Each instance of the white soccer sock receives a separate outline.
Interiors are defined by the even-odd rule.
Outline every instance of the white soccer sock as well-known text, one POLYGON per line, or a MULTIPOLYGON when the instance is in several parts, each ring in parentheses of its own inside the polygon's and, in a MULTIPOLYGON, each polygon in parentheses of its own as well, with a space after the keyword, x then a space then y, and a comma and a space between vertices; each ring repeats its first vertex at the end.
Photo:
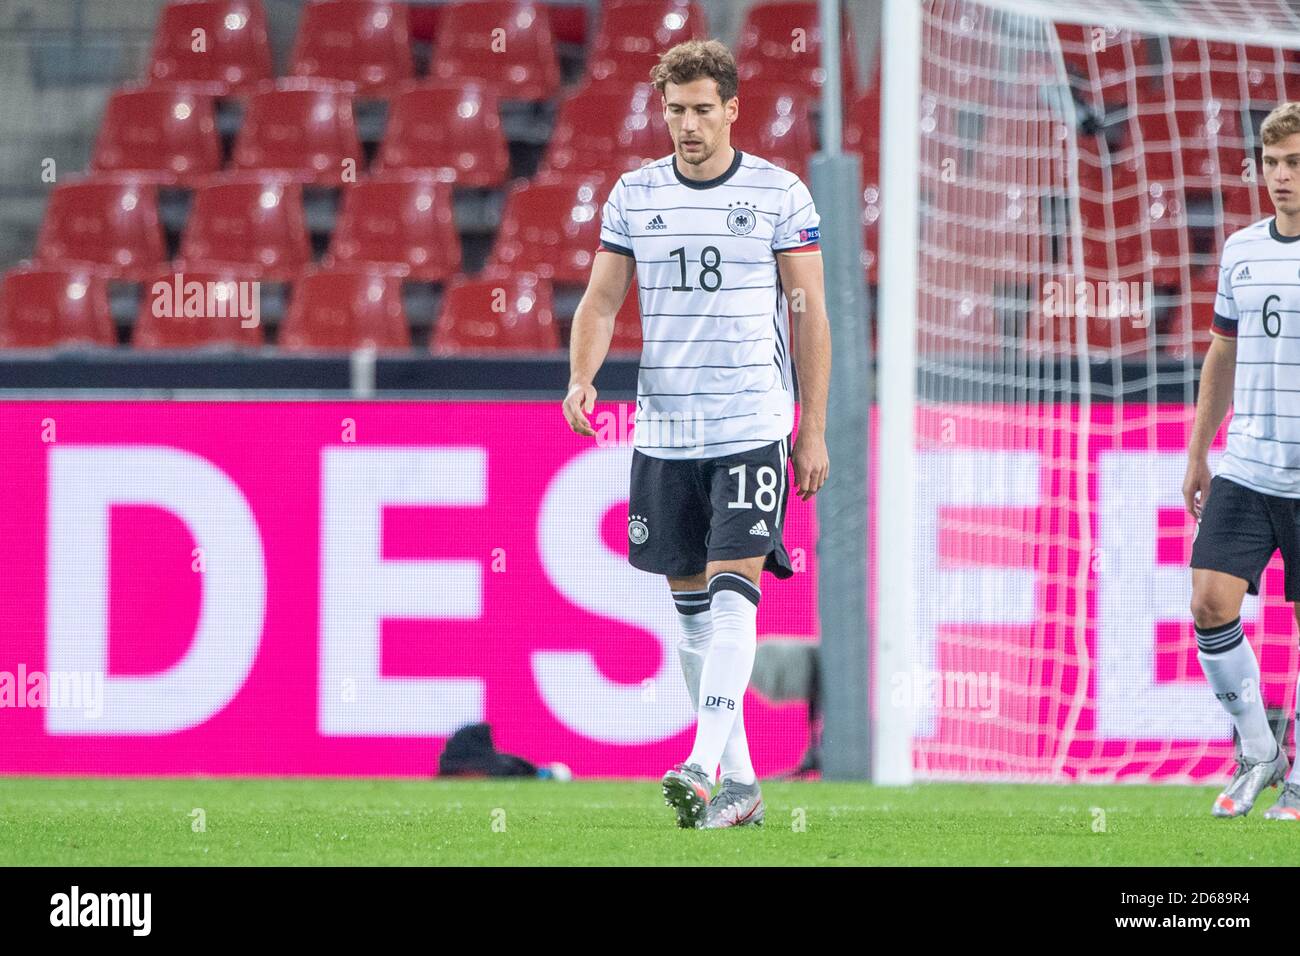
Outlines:
POLYGON ((712 636, 700 678, 700 702, 694 746, 686 762, 701 766, 712 782, 723 751, 740 710, 740 703, 750 680, 756 649, 756 623, 760 589, 741 575, 723 571, 710 579, 712 636))
POLYGON ((1231 717, 1241 742, 1243 756, 1252 761, 1272 759, 1276 752, 1276 742, 1266 716, 1260 684, 1260 670, 1254 651, 1244 637, 1240 617, 1226 624, 1206 629, 1195 627, 1198 646, 1198 659, 1211 687, 1224 709, 1231 717))
POLYGON ((680 634, 677 646, 679 658, 692 703, 693 711, 698 711, 700 678, 712 633, 708 590, 672 592, 678 615, 680 634))
MULTIPOLYGON (((700 679, 712 633, 712 620, 708 590, 672 592, 677 609, 681 634, 678 644, 678 654, 694 711, 698 712, 700 679)), ((756 779, 747 742, 743 718, 743 696, 737 703, 736 716, 721 757, 721 776, 748 785, 753 784, 756 779)))
POLYGON ((736 712, 731 731, 729 735, 720 760, 720 778, 730 779, 747 786, 756 783, 756 774, 752 764, 744 722, 744 692, 742 691, 736 701, 736 712))

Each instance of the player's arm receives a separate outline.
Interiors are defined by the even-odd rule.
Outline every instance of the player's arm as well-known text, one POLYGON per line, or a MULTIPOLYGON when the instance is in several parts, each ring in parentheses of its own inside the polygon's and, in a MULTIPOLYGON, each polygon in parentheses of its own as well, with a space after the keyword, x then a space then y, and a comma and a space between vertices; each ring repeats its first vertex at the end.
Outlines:
POLYGON ((594 379, 607 354, 614 330, 616 316, 623 303, 635 274, 635 260, 630 256, 602 249, 596 254, 588 286, 576 310, 571 328, 570 353, 571 372, 568 392, 563 403, 563 412, 572 430, 580 435, 595 436, 586 415, 593 411, 597 392, 593 385, 594 379))
POLYGON ((1234 386, 1237 344, 1235 337, 1215 332, 1202 367, 1195 419, 1188 454, 1188 465, 1183 487, 1185 503, 1188 512, 1199 519, 1210 493, 1211 473, 1208 464, 1208 452, 1232 402, 1234 386))
POLYGON ((798 375, 800 407, 800 423, 792 456, 798 493, 803 500, 811 498, 828 479, 829 459, 825 441, 826 412, 831 361, 831 341, 825 303, 822 256, 819 251, 805 252, 797 250, 778 252, 776 257, 782 285, 788 297, 794 359, 798 375))

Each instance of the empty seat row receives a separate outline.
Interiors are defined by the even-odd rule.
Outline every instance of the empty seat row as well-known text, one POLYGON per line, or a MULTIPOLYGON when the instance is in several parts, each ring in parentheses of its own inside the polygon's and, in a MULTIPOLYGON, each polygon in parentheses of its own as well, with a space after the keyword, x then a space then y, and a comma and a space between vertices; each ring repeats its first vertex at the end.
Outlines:
MULTIPOLYGON (((374 163, 374 169, 438 169, 440 178, 462 187, 495 188, 505 184, 509 171, 509 151, 499 116, 499 100, 491 89, 477 82, 445 83, 411 87, 394 97, 386 131, 374 163)), ((306 183, 337 186, 366 165, 349 94, 330 83, 292 79, 251 96, 229 163, 235 169, 275 170, 306 183)), ((161 183, 191 187, 224 166, 213 98, 184 87, 120 89, 110 99, 92 158, 92 169, 107 172, 135 172, 161 183)), ((671 151, 671 140, 653 86, 606 81, 581 88, 563 99, 542 163, 542 170, 632 170, 671 151)), ((746 87, 742 110, 732 133, 735 144, 802 174, 814 147, 811 97, 795 86, 765 82, 746 87)))
MULTIPOLYGON (((548 101, 560 91, 561 79, 549 6, 525 0, 473 0, 448 5, 439 12, 430 75, 438 79, 477 78, 496 87, 503 97, 524 101, 548 101)), ((160 18, 148 70, 150 80, 195 82, 216 95, 244 94, 273 76, 265 14, 260 0, 183 0, 167 4, 160 18)), ((316 0, 304 6, 290 71, 294 76, 336 79, 362 95, 388 92, 416 77, 406 4, 384 0, 316 0)), ((686 39, 708 37, 707 25, 697 4, 683 0, 610 0, 601 12, 599 31, 588 59, 589 77, 645 81, 661 52, 686 39)), ((744 79, 779 79, 815 93, 825 80, 819 64, 821 36, 818 5, 812 0, 755 3, 747 12, 736 51, 744 79)), ((844 89, 851 96, 856 89, 852 64, 852 37, 846 17, 844 89)))
MULTIPOLYGON (((428 174, 405 173, 369 178, 344 189, 341 211, 330 242, 325 264, 370 263, 419 281, 444 282, 461 268, 460 243, 453 218, 451 188, 428 174)), ((266 281, 285 281, 312 260, 300 184, 268 176, 234 176, 198 189, 180 245, 181 262, 223 262, 266 281)), ((90 264, 117 278, 141 282, 167 261, 156 187, 128 179, 93 179, 59 186, 52 194, 33 257, 41 262, 90 264)), ((614 183, 604 175, 549 173, 517 184, 508 194, 489 264, 536 271, 546 278, 565 283, 585 283, 599 236, 600 207, 614 183)))
MULTIPOLYGON (((307 270, 296 280, 287 316, 278 332, 278 347, 291 351, 411 348, 410 331, 403 303, 400 277, 370 270, 307 270)), ((179 272, 161 271, 146 284, 132 333, 132 345, 142 349, 184 349, 209 346, 256 347, 265 343, 264 326, 250 321, 255 290, 248 278, 218 265, 200 264, 179 272)), ((476 279, 460 278, 447 289, 429 346, 434 353, 552 351, 561 345, 553 315, 551 283, 534 272, 493 270, 476 279)), ((47 348, 73 345, 116 346, 107 280, 90 269, 26 266, 9 271, 0 285, 0 348, 47 348)), ((640 323, 635 287, 618 315, 612 349, 616 351, 640 350, 640 323)))

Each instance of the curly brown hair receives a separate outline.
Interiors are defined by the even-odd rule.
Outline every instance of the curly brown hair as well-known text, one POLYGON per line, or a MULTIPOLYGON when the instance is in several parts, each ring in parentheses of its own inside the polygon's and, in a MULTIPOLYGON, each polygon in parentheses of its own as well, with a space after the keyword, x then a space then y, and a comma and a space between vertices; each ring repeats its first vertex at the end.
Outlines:
POLYGON ((1300 132, 1300 102, 1289 102, 1282 104, 1269 113, 1261 125, 1260 132, 1260 138, 1265 146, 1274 145, 1291 135, 1300 132))
POLYGON ((651 81, 662 95, 668 82, 679 85, 703 78, 710 78, 715 81, 721 100, 724 104, 738 94, 738 71, 733 55, 725 44, 716 40, 690 40, 676 45, 661 55, 658 64, 651 69, 651 81))

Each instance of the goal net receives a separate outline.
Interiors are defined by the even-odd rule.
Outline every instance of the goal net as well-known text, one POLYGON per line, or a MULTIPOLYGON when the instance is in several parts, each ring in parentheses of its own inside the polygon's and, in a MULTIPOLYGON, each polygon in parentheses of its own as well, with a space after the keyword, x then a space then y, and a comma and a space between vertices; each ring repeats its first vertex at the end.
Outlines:
MULTIPOLYGON (((1284 2, 1095 2, 1085 7, 1044 3, 929 0, 922 9, 915 422, 914 621, 909 671, 890 674, 895 703, 908 704, 914 771, 921 778, 1180 781, 1219 779, 1232 763, 1231 725, 1200 673, 1190 615, 1192 522, 1180 498, 1200 360, 1208 346, 1220 251, 1231 232, 1273 213, 1259 170, 1258 122, 1279 102, 1300 98, 1300 17, 1284 2)), ((1279 557, 1243 609, 1244 628, 1262 663, 1264 703, 1282 714, 1294 712, 1295 620, 1283 597, 1279 557)), ((880 508, 891 507, 890 459, 885 448, 878 466, 880 508)))

